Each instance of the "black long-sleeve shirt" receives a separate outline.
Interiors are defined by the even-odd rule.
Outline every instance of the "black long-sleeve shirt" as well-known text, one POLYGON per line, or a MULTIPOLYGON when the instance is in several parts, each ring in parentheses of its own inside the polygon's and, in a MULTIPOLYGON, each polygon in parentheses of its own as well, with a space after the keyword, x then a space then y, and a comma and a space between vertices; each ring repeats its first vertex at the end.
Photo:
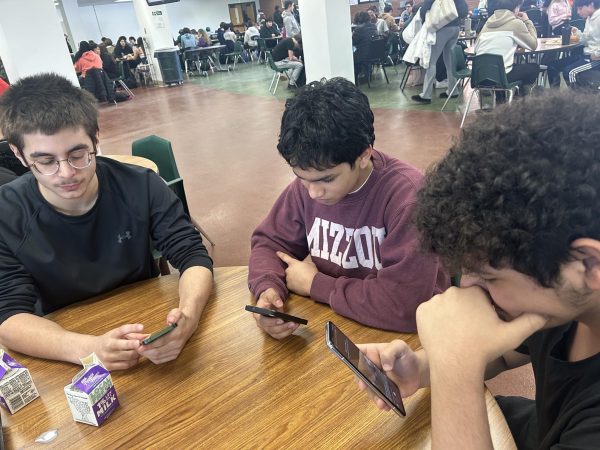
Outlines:
POLYGON ((33 174, 27 174, 0 188, 0 308, 0 323, 18 312, 44 314, 76 302, 111 290, 122 285, 157 276, 158 271, 152 255, 152 247, 157 248, 180 273, 193 266, 203 266, 212 270, 212 262, 198 232, 192 225, 179 200, 162 179, 150 170, 117 162, 106 158, 98 157, 96 171, 99 183, 98 199, 91 210, 80 216, 68 216, 57 211, 42 197, 33 174))

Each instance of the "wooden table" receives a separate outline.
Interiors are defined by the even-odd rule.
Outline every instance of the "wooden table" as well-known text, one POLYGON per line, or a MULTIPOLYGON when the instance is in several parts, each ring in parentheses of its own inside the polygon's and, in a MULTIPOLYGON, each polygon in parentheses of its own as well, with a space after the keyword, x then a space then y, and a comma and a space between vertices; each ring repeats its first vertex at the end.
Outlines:
MULTIPOLYGON (((137 449, 206 448, 213 449, 282 448, 395 448, 418 449, 430 447, 430 395, 426 389, 405 400, 408 416, 403 419, 393 413, 379 412, 356 387, 352 374, 327 348, 324 342, 324 323, 331 319, 355 342, 388 341, 398 334, 365 327, 335 314, 326 306, 294 296, 288 301, 291 313, 308 319, 309 323, 283 342, 276 341, 258 329, 252 316, 242 308, 253 301, 247 287, 247 267, 216 268, 214 291, 197 330, 177 360, 157 367, 145 359, 136 367, 127 371, 114 371, 112 375, 121 405, 100 428, 74 422, 62 389, 79 370, 76 365, 36 359, 12 352, 31 372, 41 397, 12 416, 1 410, 7 448, 77 448, 94 449, 117 448, 137 449), (37 436, 50 429, 58 429, 58 437, 49 445, 33 443, 37 436)), ((49 318, 74 331, 99 334, 127 322, 143 322, 149 332, 163 326, 167 311, 178 304, 178 276, 170 275, 121 288, 111 293, 51 314, 49 318)), ((496 449, 514 448, 509 431, 493 397, 487 393, 487 404, 496 449)), ((413 335, 404 335, 412 347, 418 347, 418 338, 413 335)))
POLYGON ((103 157, 113 159, 125 163, 129 164, 136 165, 147 168, 158 174, 158 168, 156 164, 152 160, 142 157, 130 155, 98 155, 103 157))

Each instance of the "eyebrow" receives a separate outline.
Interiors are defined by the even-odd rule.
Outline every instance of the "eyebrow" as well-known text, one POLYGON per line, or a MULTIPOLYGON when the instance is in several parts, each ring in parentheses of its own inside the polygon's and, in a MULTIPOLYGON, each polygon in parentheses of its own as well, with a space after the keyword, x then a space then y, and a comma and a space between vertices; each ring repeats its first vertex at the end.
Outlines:
POLYGON ((294 171, 295 176, 300 179, 305 181, 312 182, 317 182, 332 178, 334 178, 338 175, 336 174, 328 174, 323 176, 319 178, 313 179, 307 179, 302 177, 295 172, 294 171))
MULTIPOLYGON (((35 151, 37 152, 32 152, 29 156, 33 158, 46 157, 46 156, 55 157, 55 155, 41 151, 35 151)), ((81 143, 83 144, 78 144, 73 147, 66 152, 69 154, 75 151, 85 149, 89 149, 89 145, 81 143)))

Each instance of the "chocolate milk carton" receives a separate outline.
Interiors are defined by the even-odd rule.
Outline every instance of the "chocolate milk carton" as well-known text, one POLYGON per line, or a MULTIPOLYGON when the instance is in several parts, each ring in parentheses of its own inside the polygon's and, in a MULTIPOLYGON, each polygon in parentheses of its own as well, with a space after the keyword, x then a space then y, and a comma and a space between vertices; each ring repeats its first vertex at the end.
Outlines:
POLYGON ((109 372, 102 364, 95 354, 92 354, 87 357, 80 360, 84 367, 73 379, 71 384, 67 385, 64 389, 74 420, 77 421, 97 426, 101 425, 108 417, 119 405, 117 395, 109 372))
POLYGON ((4 350, 0 349, 0 403, 12 414, 40 396, 35 386, 28 370, 7 354, 4 350))

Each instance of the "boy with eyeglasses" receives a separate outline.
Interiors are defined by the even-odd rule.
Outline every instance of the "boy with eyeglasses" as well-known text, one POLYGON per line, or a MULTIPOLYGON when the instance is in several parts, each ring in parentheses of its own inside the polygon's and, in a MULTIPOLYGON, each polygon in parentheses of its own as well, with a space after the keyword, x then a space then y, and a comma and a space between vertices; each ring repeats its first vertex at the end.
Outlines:
POLYGON ((109 369, 126 369, 135 365, 142 355, 157 364, 175 359, 196 328, 212 287, 212 262, 198 232, 185 214, 181 203, 160 178, 151 171, 97 156, 98 140, 97 110, 92 96, 56 74, 43 74, 20 79, 0 99, 0 128, 15 155, 31 172, 0 188, 0 345, 32 356, 78 363, 80 358, 94 351, 109 369), (57 309, 127 284, 157 276, 158 271, 151 252, 152 244, 181 272, 179 307, 165 313, 167 323, 178 323, 174 331, 150 345, 140 345, 145 336, 142 324, 125 324, 100 336, 73 333, 41 316, 57 309))

